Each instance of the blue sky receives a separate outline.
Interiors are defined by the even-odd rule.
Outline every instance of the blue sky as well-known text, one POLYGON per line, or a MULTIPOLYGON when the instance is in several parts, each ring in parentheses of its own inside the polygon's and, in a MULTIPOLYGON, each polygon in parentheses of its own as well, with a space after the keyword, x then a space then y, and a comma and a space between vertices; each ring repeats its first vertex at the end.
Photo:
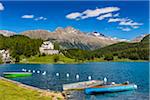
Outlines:
POLYGON ((90 32, 97 31, 109 36, 120 38, 131 39, 142 34, 149 33, 149 20, 148 9, 149 11, 148 5, 148 1, 110 1, 77 1, 44 1, 45 2, 39 1, 38 2, 32 1, 24 1, 20 2, 14 1, 4 1, 0 3, 0 29, 3 30, 7 30, 16 32, 20 32, 28 30, 43 29, 53 31, 58 27, 62 27, 71 26, 80 30, 84 32, 90 32))

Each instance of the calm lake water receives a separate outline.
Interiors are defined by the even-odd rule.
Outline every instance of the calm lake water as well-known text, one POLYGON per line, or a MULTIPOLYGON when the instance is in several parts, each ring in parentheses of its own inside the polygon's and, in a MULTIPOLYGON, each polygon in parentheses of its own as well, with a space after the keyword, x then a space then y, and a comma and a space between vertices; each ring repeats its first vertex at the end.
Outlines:
POLYGON ((23 83, 29 85, 44 89, 56 90, 57 91, 62 91, 62 84, 75 82, 82 81, 87 81, 89 76, 93 77, 91 78, 97 80, 97 79, 101 80, 105 77, 107 77, 109 82, 113 81, 117 83, 121 83, 125 81, 130 81, 128 82, 134 83, 138 85, 138 89, 134 91, 115 93, 99 95, 86 95, 82 92, 77 92, 73 93, 73 97, 72 100, 122 100, 148 100, 149 98, 149 63, 147 62, 104 62, 100 63, 96 63, 76 64, 8 64, 0 65, 0 75, 2 75, 2 72, 7 71, 22 71, 22 69, 31 70, 40 71, 40 73, 33 73, 33 76, 29 77, 20 78, 16 78, 12 79, 23 83), (80 78, 78 79, 77 80, 75 76, 77 74, 79 74, 80 78), (66 75, 68 72, 70 76, 67 79, 66 75), (42 75, 42 74, 45 70, 46 71, 46 75, 42 75), (56 76, 56 72, 60 74, 60 76, 56 76))

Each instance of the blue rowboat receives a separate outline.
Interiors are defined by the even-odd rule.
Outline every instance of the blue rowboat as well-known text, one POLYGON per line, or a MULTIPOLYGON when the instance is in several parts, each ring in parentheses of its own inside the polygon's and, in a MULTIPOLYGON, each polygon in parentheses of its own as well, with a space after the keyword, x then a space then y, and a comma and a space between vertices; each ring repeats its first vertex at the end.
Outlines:
POLYGON ((137 89, 137 85, 133 84, 117 84, 113 85, 110 85, 98 86, 87 88, 85 90, 85 94, 94 94, 103 93, 101 94, 106 93, 118 92, 125 91, 133 90, 137 89))

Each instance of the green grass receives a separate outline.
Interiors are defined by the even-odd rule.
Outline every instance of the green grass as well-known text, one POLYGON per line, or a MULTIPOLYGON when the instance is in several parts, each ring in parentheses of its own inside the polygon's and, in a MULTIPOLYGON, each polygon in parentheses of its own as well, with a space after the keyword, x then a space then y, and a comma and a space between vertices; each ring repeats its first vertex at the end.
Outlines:
POLYGON ((39 56, 41 57, 37 56, 33 56, 29 58, 24 58, 19 62, 22 63, 26 63, 39 64, 47 64, 51 63, 55 64, 59 63, 57 64, 70 63, 75 63, 75 59, 73 59, 66 57, 63 55, 59 54, 59 55, 53 55, 39 56), (59 60, 56 62, 55 63, 54 58, 57 56, 59 57, 59 60))
MULTIPOLYGON (((7 80, 0 79, 0 99, 3 100, 53 100, 51 96, 43 95, 42 94, 42 93, 36 90, 30 89, 20 86, 19 85, 12 82, 6 81, 7 80)), ((59 99, 61 98, 57 99, 55 100, 61 100, 59 99)))
MULTIPOLYGON (((79 63, 94 62, 107 62, 107 60, 103 60, 105 59, 103 57, 99 58, 96 58, 93 60, 77 61, 74 59, 69 58, 63 55, 59 54, 59 55, 51 55, 41 56, 39 57, 38 55, 30 57, 31 58, 27 58, 21 57, 22 61, 21 59, 20 63, 24 63, 37 64, 68 64, 79 63), (59 57, 59 60, 56 62, 55 63, 54 58, 57 56, 59 57)), ((144 62, 144 60, 131 60, 126 58, 122 59, 120 59, 116 57, 113 58, 115 59, 110 62, 144 62)))

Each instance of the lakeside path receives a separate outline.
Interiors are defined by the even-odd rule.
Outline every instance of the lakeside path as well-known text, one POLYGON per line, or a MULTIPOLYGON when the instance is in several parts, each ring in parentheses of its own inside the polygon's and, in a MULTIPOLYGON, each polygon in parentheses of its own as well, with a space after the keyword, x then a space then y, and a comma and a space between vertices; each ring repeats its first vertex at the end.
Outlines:
POLYGON ((34 87, 23 84, 19 82, 14 81, 1 77, 0 78, 0 96, 1 100, 65 100, 65 96, 62 94, 64 93, 51 91, 44 90, 34 87))

